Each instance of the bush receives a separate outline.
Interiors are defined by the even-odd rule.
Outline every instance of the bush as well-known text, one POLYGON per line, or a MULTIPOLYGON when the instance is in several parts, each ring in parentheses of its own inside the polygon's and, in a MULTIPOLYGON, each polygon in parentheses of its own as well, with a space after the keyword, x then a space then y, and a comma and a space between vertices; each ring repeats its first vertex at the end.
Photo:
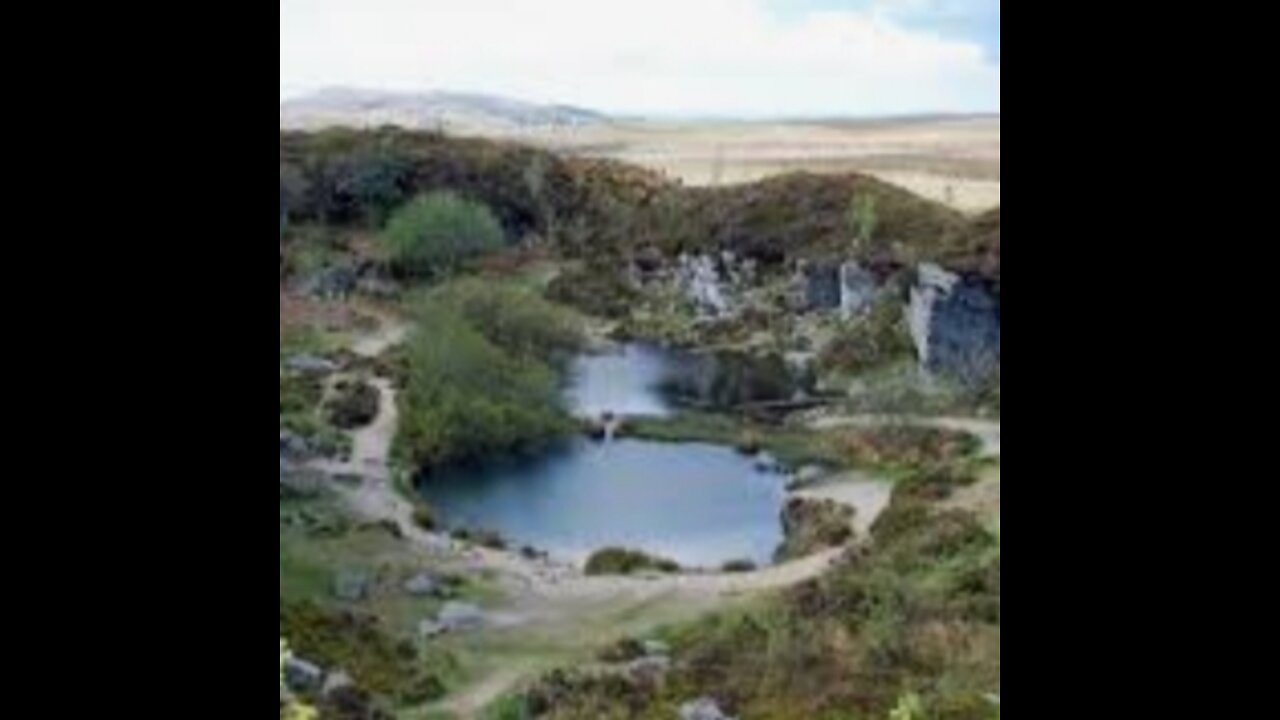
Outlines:
POLYGON ((335 427, 346 430, 351 430, 367 426, 375 420, 378 414, 380 405, 380 394, 376 388, 363 381, 341 381, 335 387, 336 394, 327 405, 328 421, 335 427))
POLYGON ((345 612, 333 612, 310 602, 288 602, 282 597, 280 601, 280 629, 302 656, 326 668, 342 668, 348 672, 360 688, 401 703, 418 704, 436 699, 443 694, 443 685, 439 679, 439 669, 431 666, 436 659, 422 656, 414 645, 397 641, 376 618, 345 612))
POLYGON ((584 570, 588 576, 609 575, 629 575, 641 572, 652 571, 667 573, 678 573, 681 567, 673 561, 649 555, 643 552, 619 548, 607 548, 594 553, 589 559, 584 570))
POLYGON ((818 360, 819 366, 826 370, 857 374, 866 372, 889 365, 899 360, 912 357, 915 350, 907 323, 903 304, 889 293, 876 301, 866 315, 853 321, 821 352, 818 360))
POLYGON ((581 333, 576 323, 567 312, 534 293, 508 285, 497 284, 480 279, 470 278, 451 283, 431 294, 432 301, 455 313, 500 349, 517 357, 557 365, 582 347, 583 342, 581 333))
POLYGON ((509 355, 455 313, 435 302, 420 309, 421 329, 411 338, 408 350, 408 377, 402 400, 396 452, 416 465, 427 467, 479 459, 534 448, 573 431, 573 423, 562 408, 557 375, 537 359, 509 355))
POLYGON ((781 562, 800 558, 830 548, 842 546, 854 537, 853 523, 854 509, 831 500, 813 500, 793 497, 785 506, 782 515, 785 541, 776 553, 776 559, 781 562))
POLYGON ((449 192, 436 192, 416 198, 393 214, 384 232, 384 241, 394 269, 403 275, 415 277, 427 277, 452 271, 464 260, 501 249, 507 242, 501 225, 491 211, 483 205, 471 202, 449 192))
POLYGON ((437 524, 435 516, 431 509, 418 503, 413 510, 412 518, 415 525, 424 531, 431 532, 437 528, 437 524))
POLYGON ((723 564, 721 572, 733 574, 754 572, 758 569, 756 563, 750 560, 743 559, 739 560, 732 560, 723 564))
POLYGON ((502 537, 500 533, 490 530, 463 528, 457 528, 451 532, 451 536, 456 540, 492 550, 506 550, 508 546, 506 539, 502 537))

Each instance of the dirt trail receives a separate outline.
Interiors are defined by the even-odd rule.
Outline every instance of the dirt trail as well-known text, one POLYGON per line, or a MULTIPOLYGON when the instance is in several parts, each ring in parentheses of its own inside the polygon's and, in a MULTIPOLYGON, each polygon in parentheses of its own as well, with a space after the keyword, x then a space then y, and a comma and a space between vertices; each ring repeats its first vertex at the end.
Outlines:
POLYGON ((867 428, 894 425, 904 425, 933 428, 966 433, 975 436, 981 443, 980 454, 984 457, 995 458, 1000 456, 1000 422, 996 420, 985 420, 968 418, 931 417, 908 415, 868 415, 831 415, 814 418, 807 423, 809 427, 820 430, 847 427, 867 428))

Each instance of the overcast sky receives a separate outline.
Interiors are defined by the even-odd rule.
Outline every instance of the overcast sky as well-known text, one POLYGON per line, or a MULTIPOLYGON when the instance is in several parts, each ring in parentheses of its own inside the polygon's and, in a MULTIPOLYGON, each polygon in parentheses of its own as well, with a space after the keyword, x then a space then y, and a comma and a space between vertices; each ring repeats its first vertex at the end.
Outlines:
POLYGON ((498 94, 534 101, 564 103, 624 114, 747 116, 883 115, 937 112, 1000 112, 999 0, 281 0, 280 99, 334 86, 410 91, 437 89, 498 94))

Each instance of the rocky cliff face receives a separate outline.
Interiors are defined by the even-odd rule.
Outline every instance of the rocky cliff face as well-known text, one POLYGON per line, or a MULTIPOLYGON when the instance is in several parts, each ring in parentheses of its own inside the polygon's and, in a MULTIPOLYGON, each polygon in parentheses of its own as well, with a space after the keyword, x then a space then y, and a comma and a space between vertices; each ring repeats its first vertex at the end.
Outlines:
POLYGON ((943 375, 970 385, 979 384, 998 377, 1000 362, 1000 307, 998 298, 980 281, 965 278, 932 264, 923 264, 918 268, 916 284, 912 287, 908 314, 911 332, 922 368, 932 374, 943 375))

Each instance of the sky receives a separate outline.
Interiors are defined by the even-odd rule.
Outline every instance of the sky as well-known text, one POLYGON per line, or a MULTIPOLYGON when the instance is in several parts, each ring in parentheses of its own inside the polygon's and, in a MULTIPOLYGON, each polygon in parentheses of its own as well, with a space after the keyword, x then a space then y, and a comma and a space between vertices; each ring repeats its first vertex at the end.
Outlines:
POLYGON ((874 116, 943 112, 1000 112, 999 0, 280 0, 280 100, 333 86, 412 92, 442 90, 503 95, 535 102, 570 104, 616 114, 663 116, 773 117, 874 116))

